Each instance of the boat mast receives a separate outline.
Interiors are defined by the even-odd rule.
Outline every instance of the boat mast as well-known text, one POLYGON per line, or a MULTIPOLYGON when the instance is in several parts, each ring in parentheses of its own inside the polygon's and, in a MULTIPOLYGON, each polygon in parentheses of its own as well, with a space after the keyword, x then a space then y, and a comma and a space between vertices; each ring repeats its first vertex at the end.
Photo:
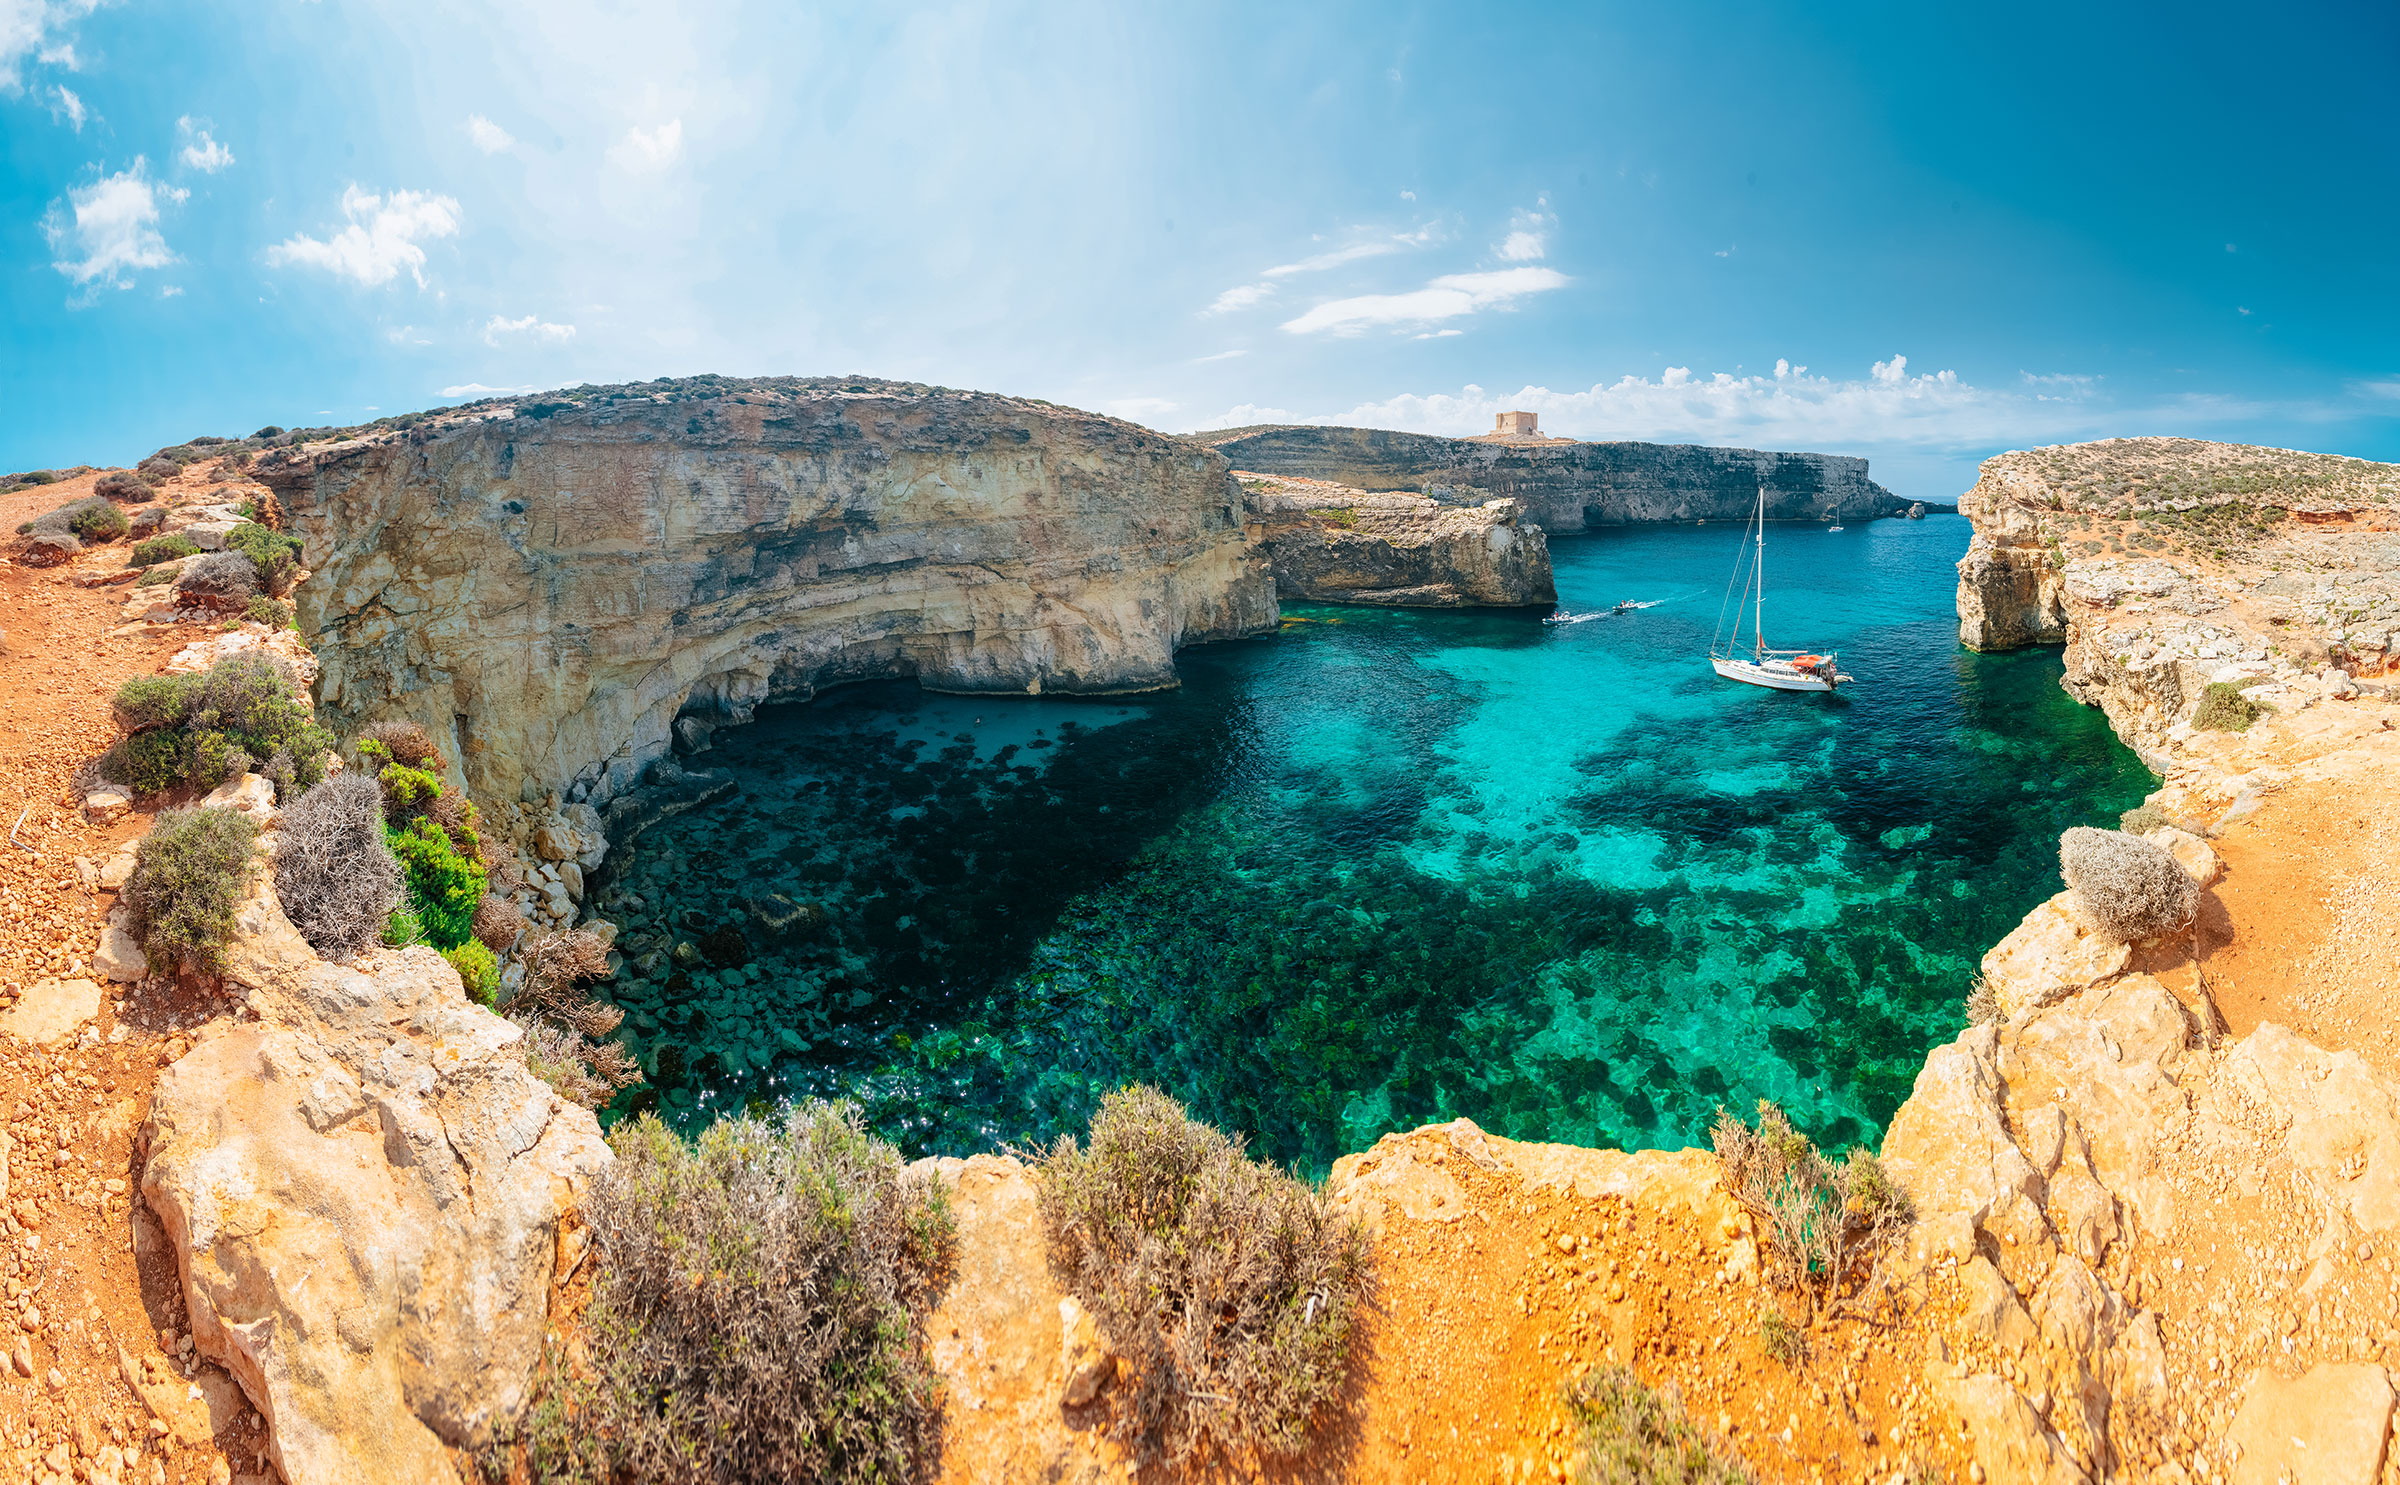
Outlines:
POLYGON ((1755 572, 1757 589, 1754 604, 1754 649, 1762 660, 1764 655, 1763 634, 1763 551, 1764 489, 1763 484, 1758 487, 1755 572))

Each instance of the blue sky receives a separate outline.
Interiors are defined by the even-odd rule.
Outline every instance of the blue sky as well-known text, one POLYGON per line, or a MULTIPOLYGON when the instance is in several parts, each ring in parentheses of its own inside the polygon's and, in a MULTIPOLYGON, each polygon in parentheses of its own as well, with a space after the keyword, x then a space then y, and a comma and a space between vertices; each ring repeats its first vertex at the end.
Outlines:
POLYGON ((189 435, 370 418, 494 390, 687 374, 865 372, 1053 399, 1180 430, 1252 421, 1325 420, 1478 433, 1500 407, 1532 407, 1553 432, 1862 453, 1903 494, 1947 498, 1989 452, 2067 439, 2173 432, 2400 459, 2400 7, 2352 7, 1784 5, 863 5, 273 1, 216 4, 0 0, 0 263, 8 326, 0 469, 129 460, 189 435))

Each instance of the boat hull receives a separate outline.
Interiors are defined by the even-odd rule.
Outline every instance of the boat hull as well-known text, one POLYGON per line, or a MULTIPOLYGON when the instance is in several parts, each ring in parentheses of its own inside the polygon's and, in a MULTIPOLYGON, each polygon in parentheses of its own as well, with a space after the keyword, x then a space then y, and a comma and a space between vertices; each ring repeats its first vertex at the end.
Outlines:
POLYGON ((1772 689, 1809 692, 1832 692, 1835 688, 1834 682, 1779 664, 1765 665, 1734 659, 1712 658, 1712 666, 1721 677, 1772 689))

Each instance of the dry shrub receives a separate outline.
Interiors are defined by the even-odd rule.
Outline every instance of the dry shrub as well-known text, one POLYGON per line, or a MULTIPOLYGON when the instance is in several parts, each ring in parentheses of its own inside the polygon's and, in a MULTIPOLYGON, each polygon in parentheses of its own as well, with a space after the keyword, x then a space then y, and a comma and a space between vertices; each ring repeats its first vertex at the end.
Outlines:
POLYGON ((389 755, 390 761, 412 768, 439 772, 441 765, 441 755, 429 732, 419 723, 403 720, 386 720, 371 724, 358 734, 358 741, 379 744, 389 755))
POLYGON ((1688 1419, 1675 1390, 1652 1391, 1625 1367, 1593 1367, 1566 1386, 1563 1403, 1576 1431, 1573 1478, 1581 1485, 1750 1485, 1756 1478, 1743 1462, 1721 1447, 1688 1419))
POLYGON ((175 584, 178 597, 222 609, 239 611, 259 589, 257 568, 250 558, 238 552, 218 551, 192 558, 185 562, 175 584))
POLYGON ((624 1011, 587 993, 584 983, 608 974, 607 948, 597 935, 579 930, 541 933, 525 940, 517 958, 525 978, 508 1004, 509 1016, 527 1030, 526 1054, 529 1067, 567 1099, 594 1109, 609 1102, 619 1090, 643 1081, 638 1063, 620 1043, 608 1039, 623 1022, 624 1011))
POLYGON ((401 869, 385 841, 380 792, 373 778, 347 771, 317 783, 282 813, 279 829, 281 841, 275 869, 276 893, 288 917, 311 946, 328 959, 346 959, 378 942, 403 895, 401 869))
POLYGON ((95 495, 130 503, 145 503, 155 499, 157 492, 154 486, 131 472, 119 471, 99 476, 93 487, 95 495))
POLYGON ((611 1102, 622 1089, 644 1081, 638 1061, 621 1043, 589 1036, 576 1027, 532 1017, 512 1017, 525 1033, 523 1052, 528 1069, 552 1087, 562 1098, 588 1109, 599 1109, 611 1102))
POLYGON ((1913 1203, 1887 1176, 1876 1156, 1854 1148, 1843 1162, 1827 1159, 1772 1101, 1760 1100, 1755 1130, 1720 1107, 1711 1140, 1724 1165, 1727 1186, 1760 1226, 1762 1267, 1772 1285, 1798 1291, 1807 1305, 1809 1324, 1832 1301, 1860 1263, 1874 1256, 1913 1219, 1913 1203))
POLYGON ((474 918, 472 930, 474 937, 497 954, 507 952, 518 940, 529 926, 528 921, 511 900, 487 892, 478 905, 474 918))
POLYGON ((1979 974, 1971 986, 1965 1001, 1965 1011, 1970 1025, 1977 1026, 1995 1023, 2003 1019, 2002 1008, 1997 989, 1979 974))
POLYGON ((1053 1269, 1091 1313, 1109 1350, 1127 1362, 1113 1391, 1115 1434, 1157 1448, 1180 1465, 1213 1448, 1228 1458, 1250 1450, 1287 1455, 1303 1448, 1316 1411, 1338 1389, 1349 1365, 1357 1315, 1370 1283, 1364 1228, 1332 1214, 1322 1194, 1280 1170, 1245 1158, 1241 1142, 1189 1118, 1181 1105, 1154 1089, 1136 1087, 1104 1097, 1083 1149, 1067 1136, 1038 1158, 1037 1179, 1053 1269))
POLYGON ((2224 731, 2244 731, 2265 712, 2262 706, 2245 695, 2238 686, 2227 682, 2212 682, 2205 687, 2191 719, 2191 725, 2198 729, 2224 731))
POLYGON ((940 1436, 939 1385, 925 1355, 925 1322, 956 1256, 955 1220, 939 1177, 909 1174, 897 1150, 867 1133, 854 1107, 810 1103, 774 1117, 724 1118, 688 1145, 649 1115, 621 1125, 611 1140, 618 1159, 594 1179, 587 1207, 596 1260, 591 1303, 583 1318, 588 1367, 567 1366, 554 1344, 544 1379, 550 1390, 487 1458, 487 1473, 548 1481, 749 1482, 914 1480, 931 1473, 940 1436))
POLYGON ((2198 885, 2165 848, 2122 832, 2075 826, 2062 834, 2060 842, 2061 876, 2096 929, 2119 942, 2129 943, 2189 927, 2196 918, 2200 895, 2198 885))

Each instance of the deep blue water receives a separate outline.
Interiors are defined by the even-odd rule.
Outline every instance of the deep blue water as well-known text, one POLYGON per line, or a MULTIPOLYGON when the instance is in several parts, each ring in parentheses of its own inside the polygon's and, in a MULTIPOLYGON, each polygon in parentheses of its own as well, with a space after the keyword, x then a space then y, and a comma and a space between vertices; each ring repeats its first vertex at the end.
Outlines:
POLYGON ((1741 532, 1721 523, 1552 539, 1566 610, 1659 599, 1631 615, 1547 626, 1536 615, 1299 607, 1275 636, 1185 651, 1179 692, 1105 701, 936 697, 903 682, 851 686, 728 732, 699 763, 736 772, 739 795, 660 825, 617 857, 609 906, 630 962, 613 986, 653 1081, 637 1098, 691 1122, 750 1098, 847 1093, 908 1150, 961 1153, 1081 1128, 1099 1094, 1130 1080, 1158 1083, 1265 1152, 1313 1170, 1389 1131, 1464 1113, 1499 1134, 1589 1144, 1676 1146, 1702 1140, 1715 1107, 1774 1097, 1822 1141, 1874 1141, 1932 1046, 1956 1034, 1976 959, 2054 886, 2056 834, 2137 804, 2153 781, 2100 717, 2061 692, 2056 652, 1979 657, 1957 646, 1952 600, 1966 522, 1942 517, 1770 530, 1768 642, 1837 648, 1857 684, 1835 698, 1769 692, 1716 679, 1704 659, 1741 532))

